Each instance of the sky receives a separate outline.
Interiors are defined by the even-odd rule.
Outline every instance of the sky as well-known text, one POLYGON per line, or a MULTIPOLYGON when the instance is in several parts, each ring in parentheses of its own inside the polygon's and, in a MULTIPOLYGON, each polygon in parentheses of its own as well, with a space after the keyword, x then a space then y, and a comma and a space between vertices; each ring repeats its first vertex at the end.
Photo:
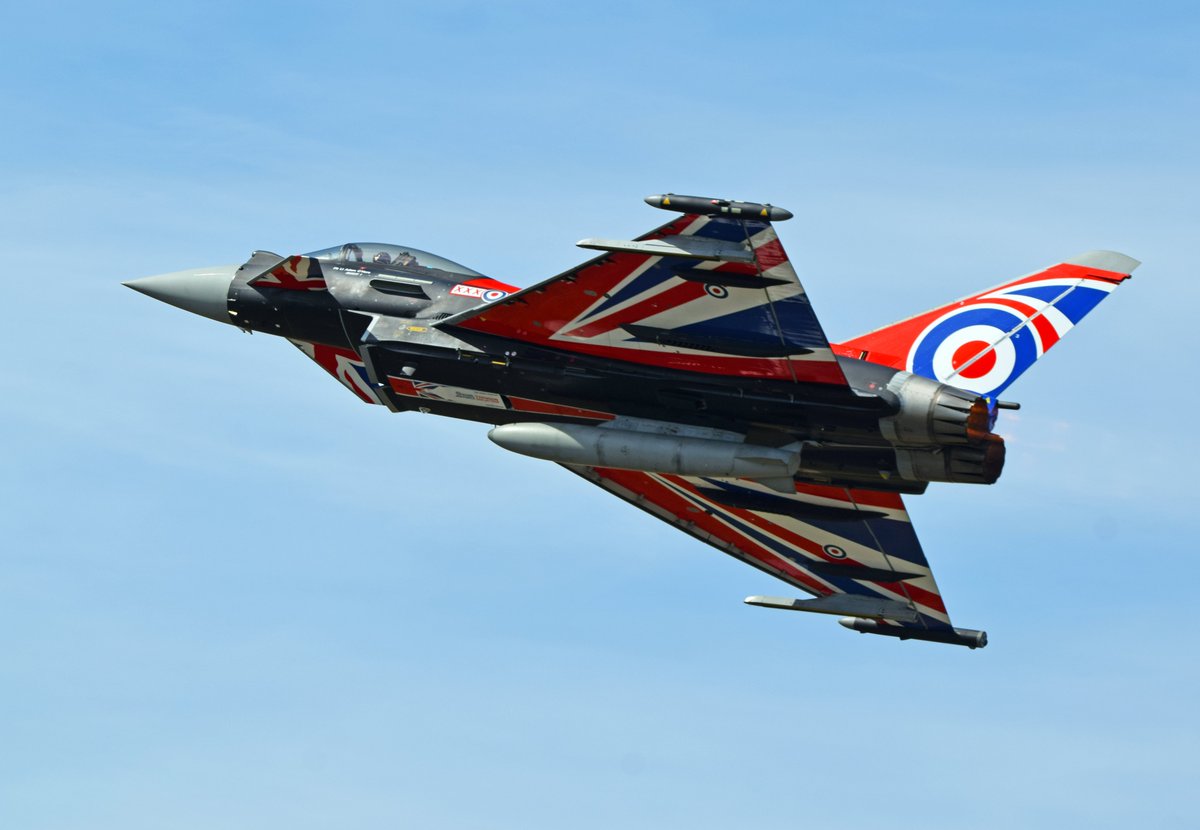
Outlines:
POLYGON ((1200 676, 1191 610, 1200 569, 1194 540, 1197 394, 1185 356, 1195 347, 1196 244, 1200 204, 1200 17, 1191 3, 693 3, 46 3, 5 9, 0 89, 8 124, 0 133, 0 234, 9 267, 0 437, 0 826, 16 828, 646 828, 774 825, 855 828, 1196 827, 1200 676), (246 259, 255 248, 295 254, 353 240, 392 241, 434 251, 504 281, 526 286, 584 260, 576 239, 639 234, 664 220, 640 199, 664 191, 773 202, 796 213, 779 231, 830 337, 837 341, 1093 248, 1120 250, 1145 262, 1133 278, 1006 394, 1024 407, 1002 417, 1008 465, 996 486, 936 485, 908 504, 956 625, 990 631, 984 651, 855 635, 828 618, 748 608, 741 599, 788 589, 556 468, 491 446, 484 426, 366 407, 285 342, 238 332, 127 291, 123 279, 246 259))

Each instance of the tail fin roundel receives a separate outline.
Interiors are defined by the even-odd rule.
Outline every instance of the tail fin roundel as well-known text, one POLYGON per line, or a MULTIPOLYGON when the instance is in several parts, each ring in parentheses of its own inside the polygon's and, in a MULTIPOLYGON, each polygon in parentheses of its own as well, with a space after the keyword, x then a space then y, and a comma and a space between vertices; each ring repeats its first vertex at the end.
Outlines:
POLYGON ((836 353, 902 369, 995 399, 1132 273, 1140 263, 1124 254, 1107 251, 1091 251, 1046 269, 893 324, 834 346, 836 353))

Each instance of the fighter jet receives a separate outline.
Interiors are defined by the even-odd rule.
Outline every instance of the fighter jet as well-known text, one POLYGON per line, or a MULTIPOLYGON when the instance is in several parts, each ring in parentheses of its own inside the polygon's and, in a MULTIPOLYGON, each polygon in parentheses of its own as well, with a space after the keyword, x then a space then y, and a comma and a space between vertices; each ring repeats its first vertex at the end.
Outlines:
POLYGON ((600 255, 523 290, 436 255, 404 245, 351 243, 290 257, 257 250, 245 264, 190 270, 133 280, 124 284, 155 299, 241 329, 283 336, 366 403, 491 424, 489 439, 506 450, 554 462, 677 529, 782 581, 808 597, 750 596, 746 604, 838 616, 845 627, 865 633, 981 648, 988 642, 985 631, 954 627, 902 500, 936 482, 993 484, 1004 466, 1005 444, 995 430, 1000 411, 1018 408, 998 396, 1131 274, 1139 262, 1117 252, 1086 253, 841 343, 830 343, 775 231, 792 213, 773 205, 666 194, 646 198, 649 205, 679 214, 635 240, 588 238, 577 244, 600 255))

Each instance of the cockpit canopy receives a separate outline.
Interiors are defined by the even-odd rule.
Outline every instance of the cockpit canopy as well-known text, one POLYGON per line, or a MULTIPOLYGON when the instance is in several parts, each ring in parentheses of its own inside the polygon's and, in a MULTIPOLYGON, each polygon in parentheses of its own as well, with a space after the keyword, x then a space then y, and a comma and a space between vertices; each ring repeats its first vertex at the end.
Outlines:
POLYGON ((322 264, 356 270, 361 269, 376 271, 439 271, 467 277, 482 277, 480 273, 442 257, 412 247, 381 243, 349 243, 321 250, 305 255, 319 260, 322 264))

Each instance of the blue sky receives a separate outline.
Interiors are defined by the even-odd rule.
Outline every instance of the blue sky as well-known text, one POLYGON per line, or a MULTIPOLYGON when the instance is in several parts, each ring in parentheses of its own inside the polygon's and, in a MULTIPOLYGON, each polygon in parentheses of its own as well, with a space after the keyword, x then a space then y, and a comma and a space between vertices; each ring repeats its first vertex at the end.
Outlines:
POLYGON ((1186 355, 1194 351, 1200 128, 1197 15, 1187 3, 841 3, 468 3, 296 4, 51 4, 4 11, 1 219, 10 266, 0 425, 0 642, 0 826, 28 828, 739 826, 1194 827, 1198 685, 1191 609, 1200 572, 1194 544, 1195 392, 1186 355), (522 286, 579 262, 575 239, 638 233, 662 220, 640 197, 665 190, 773 201, 797 213, 780 231, 830 335, 837 340, 1091 248, 1118 249, 1145 261, 1137 275, 1007 394, 1025 407, 1004 421, 1010 458, 993 488, 937 486, 909 504, 956 624, 990 630, 984 652, 856 636, 833 621, 743 607, 743 596, 787 590, 553 467, 498 451, 479 426, 366 408, 288 345, 187 315, 120 288, 121 279, 245 259, 253 248, 299 253, 358 238, 415 244, 522 286))

